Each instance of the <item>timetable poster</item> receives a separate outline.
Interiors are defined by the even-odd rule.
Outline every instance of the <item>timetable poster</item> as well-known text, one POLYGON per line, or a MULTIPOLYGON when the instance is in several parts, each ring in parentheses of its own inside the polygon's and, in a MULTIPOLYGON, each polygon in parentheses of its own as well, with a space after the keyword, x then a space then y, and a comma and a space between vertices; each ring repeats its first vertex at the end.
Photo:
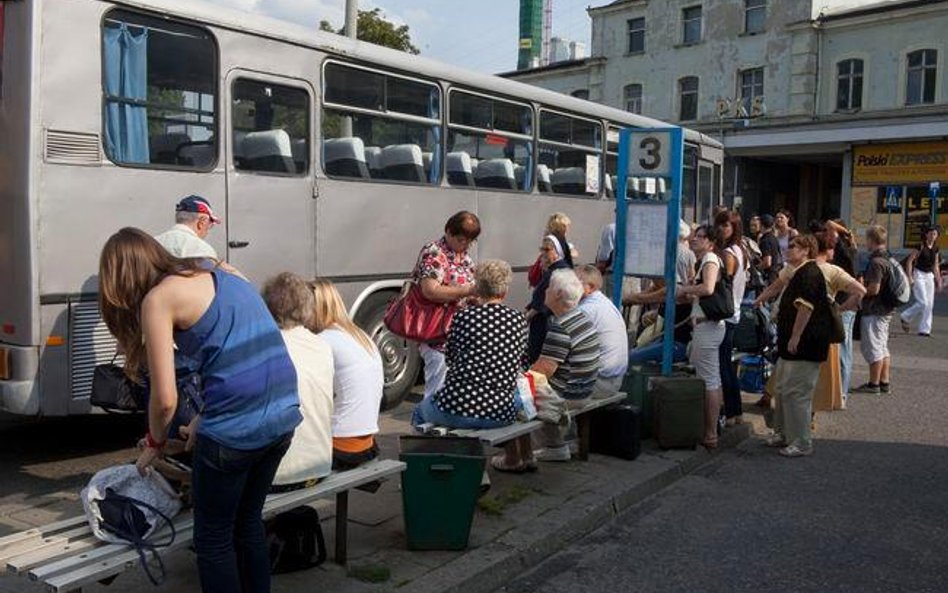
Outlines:
POLYGON ((634 201, 629 203, 626 227, 626 242, 624 271, 626 275, 658 277, 664 277, 665 264, 668 205, 663 202, 640 202, 634 201))

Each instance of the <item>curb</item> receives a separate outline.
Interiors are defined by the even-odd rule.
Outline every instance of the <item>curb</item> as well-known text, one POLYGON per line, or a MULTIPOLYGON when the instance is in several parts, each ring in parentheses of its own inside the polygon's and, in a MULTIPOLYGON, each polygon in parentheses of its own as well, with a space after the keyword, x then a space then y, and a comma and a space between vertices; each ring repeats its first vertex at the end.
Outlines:
MULTIPOLYGON (((711 454, 700 448, 682 459, 673 460, 675 464, 643 481, 612 493, 585 492, 570 500, 568 504, 545 513, 529 524, 508 532, 494 541, 472 551, 441 567, 434 570, 400 590, 415 593, 489 593, 497 590, 575 541, 597 529, 623 512, 706 465, 719 459, 721 454, 711 454)), ((753 429, 749 423, 737 426, 721 435, 720 449, 733 449, 752 435, 753 429)))

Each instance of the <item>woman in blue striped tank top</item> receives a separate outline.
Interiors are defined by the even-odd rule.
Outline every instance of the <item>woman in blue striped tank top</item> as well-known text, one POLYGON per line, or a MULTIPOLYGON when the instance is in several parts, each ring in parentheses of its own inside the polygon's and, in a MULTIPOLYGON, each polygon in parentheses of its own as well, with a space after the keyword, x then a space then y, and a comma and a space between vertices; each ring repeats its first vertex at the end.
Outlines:
POLYGON ((244 279, 222 270, 209 260, 179 259, 168 254, 151 236, 136 228, 123 228, 107 240, 99 260, 100 306, 103 319, 125 353, 127 375, 137 381, 147 370, 151 386, 145 446, 136 464, 143 474, 161 454, 178 401, 174 364, 174 349, 196 361, 203 383, 203 403, 193 442, 194 541, 203 592, 266 592, 270 591, 269 558, 261 515, 265 497, 300 418, 296 373, 280 332, 255 288, 244 279))

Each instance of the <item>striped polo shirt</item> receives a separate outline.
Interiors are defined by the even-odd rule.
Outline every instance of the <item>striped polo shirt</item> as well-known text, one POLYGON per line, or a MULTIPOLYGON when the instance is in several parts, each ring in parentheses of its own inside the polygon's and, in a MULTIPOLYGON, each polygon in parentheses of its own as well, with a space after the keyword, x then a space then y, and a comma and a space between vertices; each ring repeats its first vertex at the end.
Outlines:
POLYGON ((549 329, 542 347, 541 356, 557 362, 558 368, 549 380, 551 386, 563 399, 580 399, 588 397, 592 391, 599 371, 600 344, 596 328, 588 317, 578 306, 563 315, 551 317, 549 329))

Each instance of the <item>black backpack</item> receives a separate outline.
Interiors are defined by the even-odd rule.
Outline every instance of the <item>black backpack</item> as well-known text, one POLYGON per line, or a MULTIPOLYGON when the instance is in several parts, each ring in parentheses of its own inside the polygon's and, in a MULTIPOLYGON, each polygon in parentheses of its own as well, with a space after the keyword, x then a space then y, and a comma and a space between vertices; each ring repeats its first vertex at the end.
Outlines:
POLYGON ((318 512, 309 506, 302 506, 280 514, 266 522, 265 526, 271 566, 271 574, 280 574, 308 569, 322 564, 327 556, 325 543, 318 512))

